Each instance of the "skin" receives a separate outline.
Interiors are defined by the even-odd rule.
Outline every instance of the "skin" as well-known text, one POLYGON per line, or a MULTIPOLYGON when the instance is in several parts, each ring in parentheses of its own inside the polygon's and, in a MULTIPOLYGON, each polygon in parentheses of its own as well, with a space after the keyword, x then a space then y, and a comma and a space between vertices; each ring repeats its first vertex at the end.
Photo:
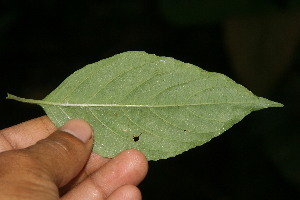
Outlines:
POLYGON ((59 199, 68 200, 76 200, 82 199, 89 200, 118 199, 126 200, 129 199, 141 199, 141 193, 137 186, 145 177, 148 169, 147 159, 141 152, 133 149, 122 152, 112 159, 105 158, 91 152, 93 143, 92 128, 84 121, 76 119, 59 129, 57 129, 47 116, 43 116, 0 131, 0 199, 15 200, 36 200, 40 199, 49 200, 55 200, 59 199))

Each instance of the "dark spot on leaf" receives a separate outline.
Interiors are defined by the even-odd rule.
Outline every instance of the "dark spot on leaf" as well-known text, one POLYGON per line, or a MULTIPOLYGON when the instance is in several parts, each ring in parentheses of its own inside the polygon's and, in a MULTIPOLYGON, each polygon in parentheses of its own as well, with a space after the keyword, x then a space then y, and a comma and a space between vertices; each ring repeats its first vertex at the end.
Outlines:
POLYGON ((185 129, 182 131, 186 132, 188 130, 185 129))
POLYGON ((139 140, 139 136, 133 136, 133 138, 134 142, 140 141, 139 140))
POLYGON ((133 141, 135 142, 139 141, 139 138, 142 133, 141 134, 137 136, 138 135, 133 135, 133 141))

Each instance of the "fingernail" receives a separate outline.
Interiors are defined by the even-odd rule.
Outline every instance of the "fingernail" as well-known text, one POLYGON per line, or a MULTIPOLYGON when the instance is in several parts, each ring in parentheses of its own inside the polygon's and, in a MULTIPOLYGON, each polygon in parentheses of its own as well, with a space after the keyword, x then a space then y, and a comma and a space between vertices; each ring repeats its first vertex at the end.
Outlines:
POLYGON ((93 129, 92 128, 88 123, 83 120, 77 119, 71 119, 63 126, 59 129, 70 134, 74 136, 79 139, 85 143, 91 139, 93 133, 93 129))

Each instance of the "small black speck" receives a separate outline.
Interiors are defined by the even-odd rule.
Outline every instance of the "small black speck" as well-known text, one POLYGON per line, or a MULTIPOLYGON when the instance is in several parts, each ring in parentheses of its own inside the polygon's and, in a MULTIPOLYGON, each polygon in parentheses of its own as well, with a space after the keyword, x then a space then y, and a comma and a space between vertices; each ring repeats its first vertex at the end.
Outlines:
POLYGON ((133 135, 133 141, 135 142, 139 141, 139 138, 142 133, 141 134, 137 136, 135 135, 133 135))
POLYGON ((133 136, 133 138, 134 142, 140 141, 139 140, 139 136, 133 136))
POLYGON ((183 131, 185 132, 188 131, 184 129, 183 131))

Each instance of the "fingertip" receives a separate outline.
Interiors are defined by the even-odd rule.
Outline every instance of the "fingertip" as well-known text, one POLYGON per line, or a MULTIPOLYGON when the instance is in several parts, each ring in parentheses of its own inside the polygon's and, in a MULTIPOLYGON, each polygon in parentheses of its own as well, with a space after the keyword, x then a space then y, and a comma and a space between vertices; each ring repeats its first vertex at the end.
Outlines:
POLYGON ((135 183, 136 185, 140 183, 145 177, 148 171, 148 161, 144 154, 140 151, 135 149, 130 149, 122 152, 113 159, 121 159, 128 163, 127 166, 127 168, 133 171, 136 177, 137 174, 138 179, 136 180, 140 180, 139 182, 135 183))
POLYGON ((110 199, 141 199, 141 192, 136 186, 143 180, 147 173, 148 167, 148 162, 146 158, 143 153, 139 151, 134 149, 130 149, 122 152, 112 159, 106 161, 104 165, 92 174, 78 186, 75 188, 74 192, 67 194, 68 198, 75 196, 84 192, 87 192, 87 188, 90 188, 89 194, 92 193, 96 196, 110 197, 110 199))
POLYGON ((136 162, 136 164, 142 165, 142 166, 147 168, 148 170, 148 161, 144 154, 140 151, 136 149, 128 149, 130 150, 125 150, 123 153, 127 154, 130 158, 131 160, 136 162))
POLYGON ((93 134, 93 129, 86 121, 79 119, 72 119, 68 121, 58 130, 60 130, 64 132, 66 132, 74 136, 79 139, 83 142, 85 143, 91 139, 93 134))
POLYGON ((140 200, 142 199, 142 195, 141 192, 136 186, 132 185, 124 185, 122 186, 116 190, 109 196, 108 200, 132 200, 132 199, 136 200, 140 200))

